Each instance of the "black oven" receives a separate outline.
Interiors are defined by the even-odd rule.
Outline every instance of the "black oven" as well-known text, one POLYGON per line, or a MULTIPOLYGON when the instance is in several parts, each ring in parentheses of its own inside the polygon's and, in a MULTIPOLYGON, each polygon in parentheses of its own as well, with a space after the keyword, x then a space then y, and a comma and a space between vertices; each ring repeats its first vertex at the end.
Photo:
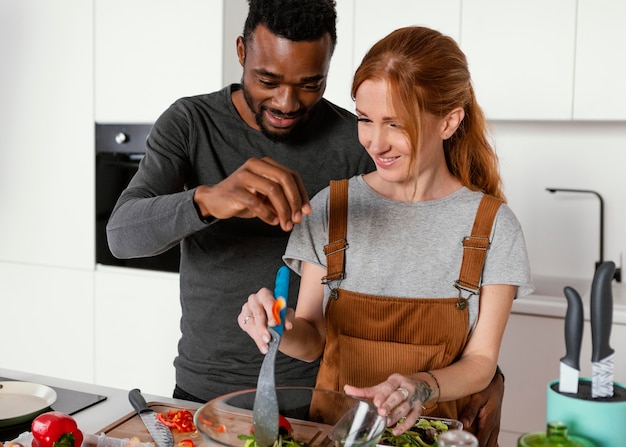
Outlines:
POLYGON ((179 272, 180 252, 180 246, 178 245, 159 255, 151 257, 130 259, 117 259, 111 253, 108 247, 106 232, 106 225, 116 202, 120 195, 136 172, 139 164, 145 153, 145 140, 152 126, 151 124, 95 124, 96 171, 95 175, 96 187, 95 214, 96 236, 96 263, 106 265, 173 272, 179 272))

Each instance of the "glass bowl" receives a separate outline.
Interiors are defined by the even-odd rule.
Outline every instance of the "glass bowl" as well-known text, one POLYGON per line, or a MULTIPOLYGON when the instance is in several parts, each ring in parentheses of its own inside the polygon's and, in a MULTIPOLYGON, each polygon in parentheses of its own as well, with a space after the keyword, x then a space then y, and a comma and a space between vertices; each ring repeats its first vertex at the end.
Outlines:
MULTIPOLYGON (((341 393, 322 389, 301 387, 277 387, 276 391, 280 414, 287 418, 293 429, 292 436, 295 441, 306 443, 313 447, 350 447, 372 447, 376 445, 386 426, 386 418, 379 416, 376 408, 372 403, 341 393)), ((253 422, 253 407, 256 391, 252 389, 227 394, 208 402, 197 410, 194 417, 194 423, 208 445, 215 446, 242 447, 245 443, 245 439, 239 439, 239 435, 250 435, 253 422)))

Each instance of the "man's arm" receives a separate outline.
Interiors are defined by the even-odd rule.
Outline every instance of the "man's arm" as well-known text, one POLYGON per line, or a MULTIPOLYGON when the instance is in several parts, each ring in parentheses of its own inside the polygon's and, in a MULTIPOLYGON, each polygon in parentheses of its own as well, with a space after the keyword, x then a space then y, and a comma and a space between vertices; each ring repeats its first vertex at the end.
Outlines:
POLYGON ((486 447, 497 447, 500 425, 502 404, 504 393, 504 376, 498 366, 496 373, 487 388, 480 392, 472 395, 470 401, 467 406, 463 409, 459 418, 466 429, 471 429, 476 435, 479 441, 479 445, 486 447))

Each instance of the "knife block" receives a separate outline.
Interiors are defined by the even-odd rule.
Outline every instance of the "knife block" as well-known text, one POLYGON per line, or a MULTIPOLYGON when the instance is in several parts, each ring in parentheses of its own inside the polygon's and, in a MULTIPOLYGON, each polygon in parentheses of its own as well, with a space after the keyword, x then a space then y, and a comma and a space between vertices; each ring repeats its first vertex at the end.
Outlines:
POLYGON ((591 379, 580 378, 579 383, 579 394, 559 393, 558 388, 558 380, 550 382, 547 388, 547 422, 563 422, 567 425, 569 434, 583 437, 591 441, 598 447, 613 447, 626 445, 626 387, 614 381, 614 396, 610 398, 604 398, 592 399, 590 391, 587 396, 584 390, 591 389, 591 379))

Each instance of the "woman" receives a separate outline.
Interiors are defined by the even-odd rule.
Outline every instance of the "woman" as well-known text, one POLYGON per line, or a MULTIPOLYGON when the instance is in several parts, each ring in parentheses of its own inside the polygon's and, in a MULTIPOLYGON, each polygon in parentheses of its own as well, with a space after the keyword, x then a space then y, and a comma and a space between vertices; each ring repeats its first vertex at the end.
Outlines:
MULTIPOLYGON (((423 414, 456 418, 468 396, 485 388, 494 376, 502 337, 514 298, 532 292, 526 248, 520 224, 504 201, 495 153, 488 140, 484 115, 476 102, 466 59, 454 40, 426 27, 410 27, 396 30, 370 48, 356 72, 352 87, 358 121, 359 140, 376 164, 375 172, 351 178, 347 187, 347 226, 340 216, 346 206, 339 198, 346 183, 338 182, 316 195, 312 201, 313 211, 293 231, 283 260, 302 277, 297 308, 289 311, 280 350, 293 357, 312 362, 322 356, 316 387, 334 389, 372 400, 391 425, 399 421, 393 432, 402 434, 423 414)), ((266 352, 269 339, 267 324, 275 324, 271 316, 273 292, 263 289, 249 297, 238 319, 241 328, 253 338, 262 352, 266 352)))

